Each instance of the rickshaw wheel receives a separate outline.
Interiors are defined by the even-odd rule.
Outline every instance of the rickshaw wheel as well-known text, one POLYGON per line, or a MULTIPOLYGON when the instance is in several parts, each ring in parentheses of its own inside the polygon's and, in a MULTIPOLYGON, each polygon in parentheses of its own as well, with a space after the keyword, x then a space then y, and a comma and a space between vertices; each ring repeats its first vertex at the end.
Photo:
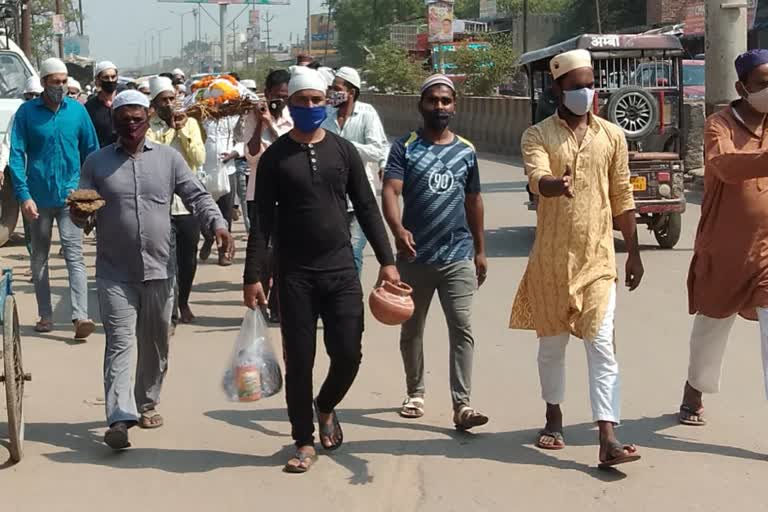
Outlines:
POLYGON ((666 219, 663 220, 659 226, 654 229, 654 235, 660 247, 664 249, 671 249, 675 247, 681 237, 682 221, 682 217, 681 213, 671 213, 666 215, 666 219))
POLYGON ((658 103, 652 94, 642 87, 634 86, 626 86, 612 93, 607 106, 607 119, 622 128, 628 140, 634 141, 643 139, 656 129, 659 121, 659 112, 658 103))
POLYGON ((24 425, 22 404, 25 378, 23 370, 18 315, 15 298, 10 294, 5 301, 3 336, 3 346, 6 400, 11 461, 19 462, 23 455, 24 425))

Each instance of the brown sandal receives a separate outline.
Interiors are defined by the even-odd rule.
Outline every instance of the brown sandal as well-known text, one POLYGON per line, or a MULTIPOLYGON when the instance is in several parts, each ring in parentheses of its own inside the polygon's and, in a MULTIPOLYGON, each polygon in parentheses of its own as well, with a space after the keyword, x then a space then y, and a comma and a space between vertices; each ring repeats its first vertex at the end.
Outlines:
POLYGON ((53 329, 53 324, 51 320, 40 319, 36 324, 34 328, 35 332, 42 333, 50 333, 53 329))
POLYGON ((610 448, 614 448, 618 447, 622 449, 622 454, 612 458, 611 459, 601 460, 598 466, 599 469, 607 469, 617 465, 638 461, 642 458, 637 452, 637 448, 633 445, 622 445, 619 443, 610 444, 610 448))
POLYGON ((561 450, 565 448, 565 443, 563 435, 561 432, 555 432, 544 429, 539 432, 539 436, 536 445, 538 448, 546 450, 561 450), (549 444, 545 444, 543 440, 548 438, 553 439, 553 443, 549 444))
POLYGON ((284 467, 284 472, 292 474, 302 474, 308 472, 318 459, 317 453, 313 454, 297 450, 293 458, 288 461, 284 467))
POLYGON ((453 420, 456 428, 459 430, 469 430, 475 427, 484 425, 488 423, 489 419, 488 417, 480 413, 468 406, 461 406, 458 411, 455 412, 453 420))
POLYGON ((164 423, 163 417, 155 410, 153 408, 152 410, 146 411, 142 413, 139 420, 139 424, 140 428, 145 429, 154 429, 162 427, 164 423))

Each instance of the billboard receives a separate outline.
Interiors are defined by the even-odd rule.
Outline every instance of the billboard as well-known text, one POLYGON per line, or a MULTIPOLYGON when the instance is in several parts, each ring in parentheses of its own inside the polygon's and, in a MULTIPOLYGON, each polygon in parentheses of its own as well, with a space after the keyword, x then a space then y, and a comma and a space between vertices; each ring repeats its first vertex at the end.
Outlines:
POLYGON ((329 18, 327 14, 315 14, 310 17, 311 36, 313 42, 323 42, 328 41, 330 46, 334 45, 336 41, 336 30, 335 19, 329 18))
POLYGON ((452 42, 454 34, 453 27, 453 4, 446 2, 434 2, 429 4, 427 13, 428 17, 428 24, 429 42, 452 42))
POLYGON ((76 55, 74 56, 89 57, 90 52, 89 49, 89 36, 65 36, 63 39, 64 55, 67 56, 76 55))
POLYGON ((479 7, 479 17, 481 20, 488 19, 495 19, 498 13, 497 4, 497 0, 480 0, 479 7))

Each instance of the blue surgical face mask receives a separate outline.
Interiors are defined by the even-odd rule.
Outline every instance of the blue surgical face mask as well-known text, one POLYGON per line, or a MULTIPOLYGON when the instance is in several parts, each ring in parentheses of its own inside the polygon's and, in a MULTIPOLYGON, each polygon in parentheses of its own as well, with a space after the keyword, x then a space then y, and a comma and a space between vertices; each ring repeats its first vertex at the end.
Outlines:
POLYGON ((575 115, 580 116, 584 115, 591 110, 593 104, 595 91, 591 88, 582 88, 580 89, 563 91, 563 105, 575 115))
POLYGON ((304 133, 312 133, 318 129, 326 119, 327 115, 326 106, 304 107, 289 105, 289 111, 295 126, 298 130, 304 133))

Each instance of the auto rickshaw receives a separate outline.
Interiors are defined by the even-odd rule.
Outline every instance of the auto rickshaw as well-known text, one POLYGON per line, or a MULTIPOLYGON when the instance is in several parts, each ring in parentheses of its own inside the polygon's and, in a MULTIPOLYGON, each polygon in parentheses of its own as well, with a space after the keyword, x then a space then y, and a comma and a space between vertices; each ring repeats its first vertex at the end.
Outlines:
MULTIPOLYGON (((555 113, 557 106, 551 91, 553 80, 549 68, 550 60, 558 54, 575 49, 587 49, 592 55, 595 78, 595 90, 594 113, 618 125, 624 132, 629 147, 629 164, 637 211, 637 223, 646 225, 662 248, 671 249, 678 243, 681 234, 682 214, 686 208, 682 151, 681 128, 684 96, 682 75, 684 51, 677 36, 661 34, 585 34, 549 47, 523 54, 519 61, 528 74, 531 103, 531 122, 536 123, 555 113)), ((531 196, 528 206, 532 211, 536 209, 538 201, 537 196, 531 196)))

